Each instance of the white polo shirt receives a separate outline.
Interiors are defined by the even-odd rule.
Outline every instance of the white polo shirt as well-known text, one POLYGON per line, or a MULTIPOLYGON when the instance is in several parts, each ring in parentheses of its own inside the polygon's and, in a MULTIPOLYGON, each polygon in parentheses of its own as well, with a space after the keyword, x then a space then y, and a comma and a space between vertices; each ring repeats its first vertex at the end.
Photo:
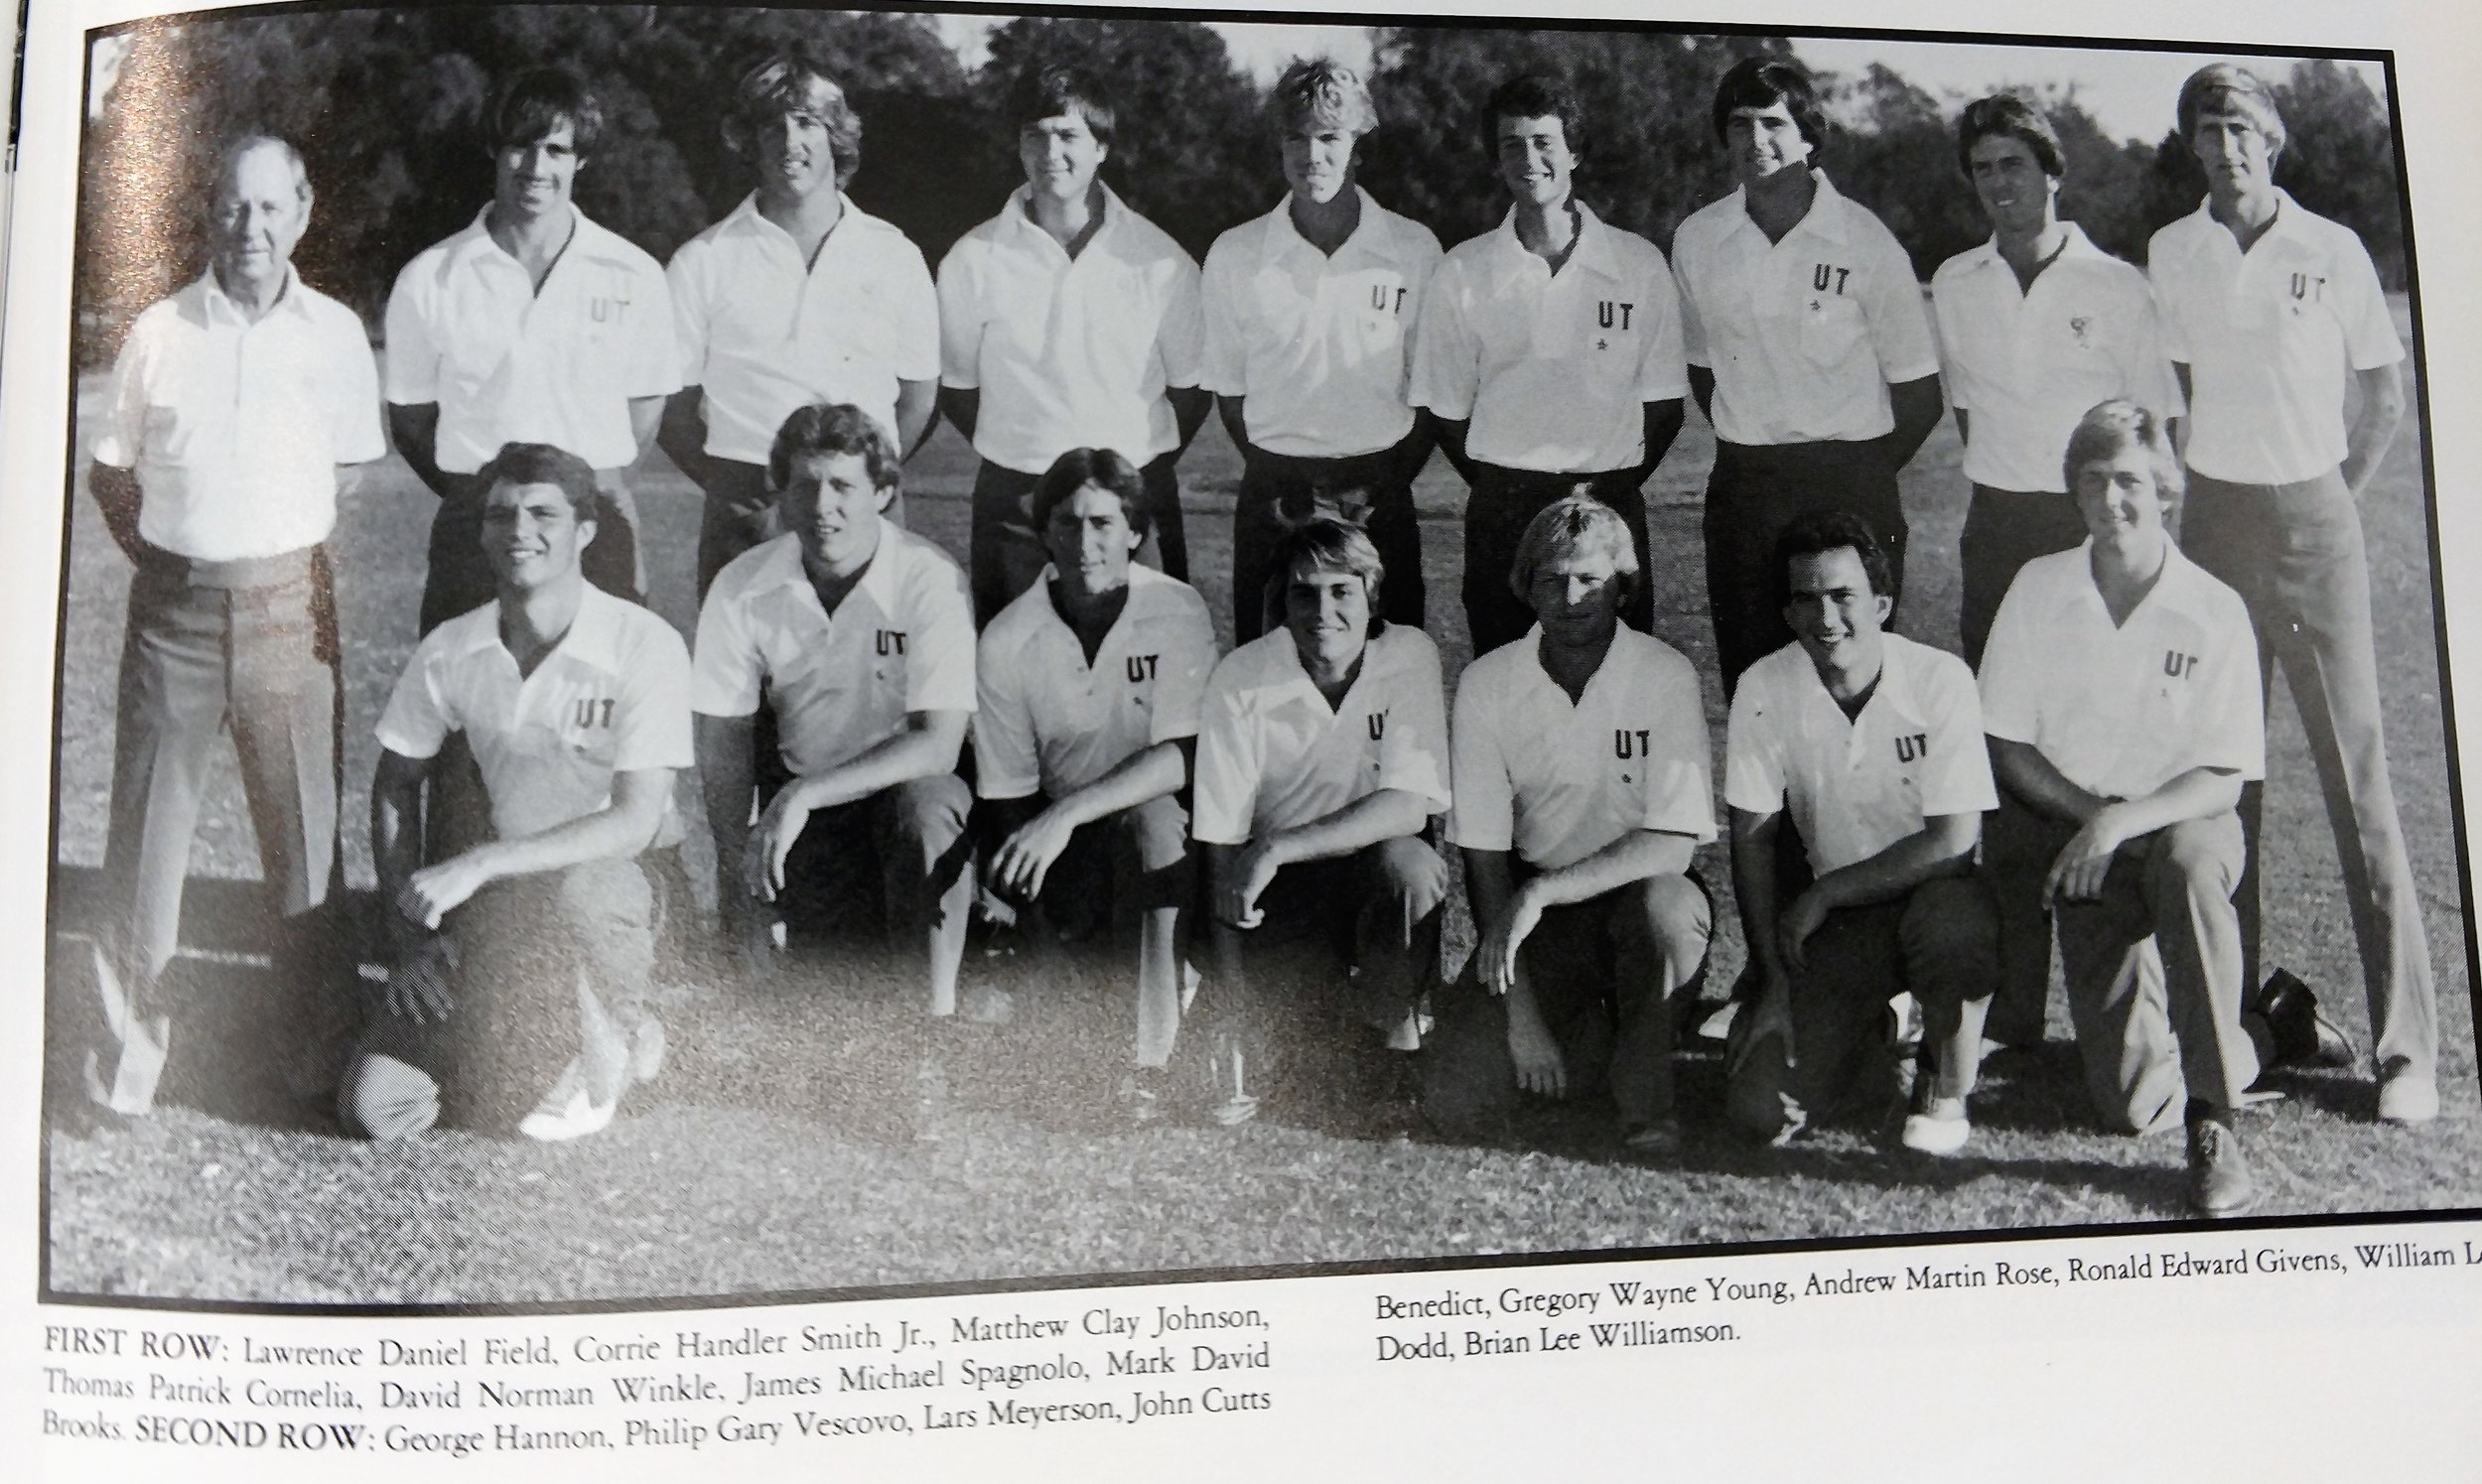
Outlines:
POLYGON ((2245 604, 2233 591, 2204 572, 2167 541, 2166 565, 2154 588, 2117 628, 2092 578, 2089 545, 2036 559, 2018 571, 1995 619, 1981 674, 1984 727, 1995 738, 2033 744, 2070 782, 2105 797, 2140 798, 2194 766, 2230 768, 2246 780, 2265 777, 2263 716, 2256 641, 2245 604))
POLYGON ((1514 852, 1537 869, 1555 871, 1576 864, 1635 830, 1656 830, 1710 842, 1716 839, 1708 741, 1698 675, 1690 662, 1664 642, 1623 625, 1576 702, 1544 669, 1540 661, 1541 628, 1476 660, 1463 672, 1454 704, 1451 842, 1467 850, 1514 852))
POLYGON ((2062 464, 2070 435, 2087 410, 2108 399, 2125 398, 2166 417, 2181 415, 2183 401, 2163 348, 2152 293, 2141 271, 2096 247, 2076 223, 2068 222, 2064 246, 2025 291, 1993 240, 1949 259, 1933 275, 1931 293, 1948 399, 1971 416, 1971 433, 1963 459, 1964 473, 1977 484, 2004 490, 2067 492, 2062 464))
POLYGON ((978 707, 974 733, 978 796, 1014 800, 1040 792, 1054 801, 1091 783, 1134 754, 1154 744, 1198 735, 1200 698, 1217 655, 1212 623, 1202 598, 1185 583, 1133 564, 1125 606, 1089 664, 1082 645, 1050 599, 1053 568, 1000 612, 980 637, 978 660, 978 707))
MULTIPOLYGON (((687 769, 694 764, 690 716, 691 660, 677 632, 654 612, 587 586, 571 629, 527 676, 499 636, 500 607, 494 602, 448 621, 424 638, 398 681, 376 731, 386 749, 415 760, 435 756, 450 732, 464 732, 484 779, 496 837, 504 841, 539 834, 609 807, 615 774, 647 769, 687 769)), ((678 835, 668 802, 666 826, 657 839, 678 835)))
POLYGON ((1245 398, 1244 421, 1251 443, 1272 453, 1301 458, 1342 458, 1390 448, 1410 432, 1415 416, 1407 400, 1412 345, 1426 289, 1443 253, 1431 229, 1384 208, 1356 186, 1361 214, 1353 232, 1331 256, 1305 239, 1292 219, 1289 198, 1268 214, 1225 231, 1209 250, 1202 273, 1204 332, 1200 384, 1214 394, 1245 398))
POLYGON ((1140 465, 1178 446, 1176 423, 1165 390, 1198 385, 1201 327, 1199 269, 1173 239, 1103 187, 1103 222, 1074 259, 1029 215, 1030 189, 1020 188, 997 216, 969 231, 945 255, 937 279, 943 385, 980 391, 974 446, 983 459, 1022 472, 1039 473, 1071 447, 1109 448, 1140 465))
POLYGON ((798 535, 781 535, 739 556, 719 573, 701 610, 695 646, 694 710, 703 716, 754 716, 764 691, 778 725, 780 760, 795 776, 811 776, 840 765, 903 730, 908 713, 975 711, 975 636, 964 577, 952 559, 930 542, 883 520, 879 550, 831 619, 805 570, 798 535))
POLYGON ((899 381, 934 382, 939 374, 938 307, 933 283, 921 252, 897 228, 843 200, 843 215, 807 265, 791 234, 758 212, 755 194, 681 247, 666 270, 682 358, 681 384, 702 387, 708 455, 763 466, 777 431, 792 410, 814 403, 847 403, 869 413, 900 448, 896 412, 899 381))
POLYGON ((130 328, 107 384, 91 456, 101 465, 135 471, 142 492, 139 533, 155 546, 196 560, 220 561, 272 556, 317 544, 331 533, 336 519, 337 466, 380 459, 387 450, 379 419, 377 371, 359 316, 291 275, 269 313, 253 323, 228 298, 210 272, 143 311, 130 328))
POLYGON ((2186 455, 2190 469, 2214 478, 2242 483, 2285 483, 2315 478, 2339 467, 2348 449, 2344 412, 2347 368, 2367 370, 2397 363, 2405 355, 2377 274, 2364 243, 2350 228, 2302 208, 2287 193, 2277 190, 2277 215, 2246 255, 2230 230, 2213 219, 2206 206, 2159 229, 2149 243, 2148 269, 2164 316, 2167 355, 2191 368, 2192 424, 2186 455))
POLYGON ((1986 812, 1998 806, 1973 674, 1959 657, 1888 633, 1879 681, 1858 718, 1848 719, 1797 641, 1762 657, 1740 678, 1727 721, 1725 798, 1729 807, 1760 815, 1789 810, 1818 875, 1865 860, 1921 830, 1931 817, 1986 812))
POLYGON ((1578 240, 1559 274, 1518 240, 1513 207, 1499 226, 1449 250, 1432 283, 1417 334, 1410 401, 1448 420, 1470 420, 1466 451, 1476 460, 1511 469, 1556 472, 1593 473, 1637 466, 1644 458, 1644 404, 1688 395, 1678 293, 1660 250, 1641 236, 1606 225, 1580 202, 1578 240))
POLYGON ((1266 833, 1324 818, 1381 789, 1402 789, 1421 796, 1435 815, 1449 807, 1449 767, 1444 688, 1438 650, 1427 632, 1389 623, 1367 644, 1359 673, 1340 704, 1332 709, 1303 668, 1291 632, 1281 628, 1231 652, 1213 670, 1201 708, 1192 837, 1200 843, 1241 845, 1266 833))
POLYGON ((644 251, 573 209, 576 230, 537 292, 527 268, 488 235, 486 206, 467 228, 418 254, 398 275, 385 321, 387 401, 397 405, 438 404, 437 459, 443 472, 474 473, 509 442, 540 443, 564 449, 599 469, 625 468, 639 453, 627 410, 632 398, 668 395, 682 385, 669 292, 660 266, 644 251))
POLYGON ((1809 212, 1779 242, 1771 243, 1748 214, 1741 189, 1684 219, 1674 238, 1674 263, 1682 297, 1689 363, 1714 371, 1713 421, 1719 438, 1746 446, 1882 437, 1895 427, 1887 387, 1933 375, 1940 367, 1919 284, 1906 251, 1875 214, 1840 194, 1824 174, 1813 171, 1818 190, 1809 212))

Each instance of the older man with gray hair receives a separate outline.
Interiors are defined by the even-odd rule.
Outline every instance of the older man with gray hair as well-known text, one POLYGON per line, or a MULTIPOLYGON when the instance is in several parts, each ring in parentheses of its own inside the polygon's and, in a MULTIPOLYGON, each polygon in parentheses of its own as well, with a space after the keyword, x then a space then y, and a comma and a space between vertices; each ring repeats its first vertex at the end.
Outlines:
POLYGON ((95 965, 117 1061, 108 1078, 90 1051, 87 1088, 97 1102, 125 1116, 148 1112, 169 1047, 171 1016, 157 990, 177 947, 190 851, 219 735, 230 728, 267 883, 285 918, 273 975, 282 993, 315 1002, 338 961, 324 911, 337 889, 339 667, 333 587, 322 544, 336 523, 340 468, 382 457, 377 374, 365 330, 353 312, 299 280, 290 259, 309 222, 314 196, 301 155, 282 139, 248 134, 223 151, 205 223, 209 271, 137 317, 103 393, 89 482, 113 538, 134 565, 120 679, 106 875, 115 916, 95 965))

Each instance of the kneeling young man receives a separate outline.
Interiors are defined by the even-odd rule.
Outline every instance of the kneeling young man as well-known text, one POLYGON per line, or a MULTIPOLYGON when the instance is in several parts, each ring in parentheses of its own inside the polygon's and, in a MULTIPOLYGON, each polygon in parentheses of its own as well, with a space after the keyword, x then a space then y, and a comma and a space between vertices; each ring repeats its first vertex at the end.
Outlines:
POLYGON ((786 533, 744 552, 717 575, 698 621, 694 694, 698 760, 717 857, 722 914, 744 963, 765 961, 771 939, 842 933, 857 907, 879 906, 904 971, 919 966, 932 1015, 952 1014, 971 885, 966 829, 971 790, 955 770, 975 701, 973 620, 962 572, 939 548, 881 519, 898 491, 898 453, 882 423, 857 407, 817 404, 795 410, 776 433, 767 466, 786 533), (755 717, 763 697, 776 725, 775 756, 757 757, 755 717), (754 788, 766 799, 753 826, 754 788))
MULTIPOLYGON (((1245 1032, 1311 1008, 1273 1005, 1280 976, 1288 993, 1357 970, 1361 1012, 1399 1052, 1419 1048, 1418 1003, 1436 969, 1440 908, 1448 895, 1447 866, 1422 836, 1449 801, 1445 695, 1438 652, 1428 633, 1378 619, 1383 567, 1368 535, 1349 525, 1320 518, 1286 535, 1274 555, 1287 583, 1284 627, 1233 651, 1213 670, 1201 708, 1194 837, 1208 848, 1217 980, 1212 995, 1245 1032)), ((1256 1114, 1259 1082, 1246 1032, 1216 1049, 1217 1120, 1236 1124, 1256 1114)))
POLYGON ((654 887, 634 858, 677 825, 669 804, 674 771, 691 763, 689 655, 673 628, 648 610, 586 584, 579 564, 605 509, 594 470, 578 457, 541 445, 509 445, 483 470, 483 551, 496 578, 498 599, 432 630, 400 677, 377 730, 382 750, 372 788, 372 841, 379 887, 394 938, 389 984, 343 1086, 340 1114, 347 1129, 385 1140, 444 1125, 517 1131, 542 1141, 581 1137, 606 1127, 630 1079, 652 1075, 661 1053, 660 1027, 642 1010, 653 953, 654 887), (421 865, 424 776, 451 733, 465 733, 489 800, 490 839, 448 860, 421 865))
POLYGON ((1778 537, 1776 565, 1795 641, 1751 664, 1735 690, 1727 725, 1725 800, 1730 813, 1735 888, 1756 973, 1755 999, 1736 1020, 1727 1057, 1727 1112, 1736 1128, 1777 1143, 1842 1110, 1874 1118, 1903 1085, 1889 1002, 1909 992, 1923 1014, 1923 1036, 1902 1143, 1922 1152, 1955 1153, 1970 1135, 1965 1104, 1978 1068, 1982 1023, 1999 974, 1996 908, 1973 867, 1983 814, 1997 804, 1972 673, 1954 656, 1882 630, 1893 607, 1888 560, 1869 524, 1847 511, 1798 514, 1778 537), (1777 833, 1787 812, 1806 847, 1815 879, 1787 901, 1777 883, 1777 833))
POLYGON ((2238 1214, 2258 1198, 2231 1122, 2261 1063, 2243 1019, 2243 956, 2233 893, 2247 859, 2236 807, 2242 784, 2265 773, 2257 646, 2243 600, 2176 549, 2162 519, 2182 488, 2182 471, 2159 416, 2122 400, 2095 406, 2070 436, 2064 471, 2090 537, 2082 547, 2025 564, 1997 613, 1981 677, 1986 726, 2000 781, 2049 826, 2047 878, 2070 1008, 2090 1093, 2107 1125, 2141 1134, 2187 1122, 2190 1203, 2204 1215, 2238 1214))
POLYGON ((1215 658, 1215 639, 1203 599, 1186 584, 1131 562, 1149 529, 1147 500, 1141 472, 1117 452, 1080 448, 1056 460, 1032 494, 1033 515, 1051 557, 1042 578, 995 617, 981 638, 975 746, 988 889, 1012 907, 1041 903, 1055 928, 1074 934, 1106 919, 1113 905, 1141 912, 1135 1069, 1122 1088, 1131 1117, 1147 1121, 1162 1112, 1161 1073, 1172 1051, 1180 1013, 1179 915, 1193 888, 1186 814, 1180 800, 1197 732, 1199 700, 1215 658))
POLYGON ((1478 659, 1464 672, 1454 707, 1451 838, 1462 849, 1479 941, 1466 976, 1444 1000, 1426 1070, 1426 1112, 1445 1132, 1478 1132, 1511 1109, 1519 1090, 1552 1099, 1586 1095, 1607 1086, 1628 1145, 1650 1150, 1673 1145, 1670 998, 1699 972, 1712 925, 1705 890, 1687 875, 1696 846, 1716 838, 1703 705, 1695 668, 1667 643, 1618 622, 1642 579, 1629 528, 1619 513, 1587 496, 1569 496, 1542 510, 1523 531, 1508 584, 1538 618, 1533 632, 1478 659))

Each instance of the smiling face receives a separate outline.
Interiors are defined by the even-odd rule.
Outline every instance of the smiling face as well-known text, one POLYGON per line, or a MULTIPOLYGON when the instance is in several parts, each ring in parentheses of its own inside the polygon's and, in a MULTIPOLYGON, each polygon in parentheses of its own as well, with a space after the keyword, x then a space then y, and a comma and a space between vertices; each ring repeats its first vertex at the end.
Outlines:
POLYGON ((1289 572, 1285 596, 1285 626, 1293 637, 1303 667, 1313 675, 1339 675, 1356 661, 1368 639, 1371 609, 1368 591, 1361 577, 1349 571, 1302 562, 1289 572))
POLYGON ((800 201, 819 191, 836 189, 838 168, 828 119, 839 93, 832 85, 815 75, 801 78, 796 95, 780 96, 775 107, 749 119, 749 138, 762 194, 800 201))
POLYGON ((1355 135, 1349 130, 1309 120, 1283 136, 1281 148, 1284 176, 1296 200, 1310 204, 1325 204, 1351 186, 1355 135))
POLYGON ((484 555, 503 594, 523 595, 578 574, 581 554, 596 534, 596 522, 579 519, 568 493, 556 483, 495 483, 485 497, 482 539, 484 555))
POLYGON ((2162 521, 2170 503, 2159 485, 2153 457, 2143 447, 2127 443, 2108 458, 2091 460, 2075 471, 2074 493, 2081 517, 2098 550, 2142 567, 2151 563, 2166 538, 2162 521))
POLYGON ((1496 164, 1502 183, 1516 202, 1546 208, 1559 205, 1569 199, 1577 158, 1560 119, 1554 115, 1518 117, 1504 115, 1495 120, 1496 164))
POLYGON ((1528 590, 1528 601, 1547 637, 1559 646, 1585 648, 1607 644, 1616 626, 1625 587, 1612 552, 1598 545, 1575 547, 1536 565, 1528 590))
POLYGON ((1994 133, 1977 140, 1968 153, 1974 192, 1996 232, 2003 237, 2026 238, 2039 234, 2052 220, 2059 181, 2046 175, 2031 148, 2022 140, 2004 133, 1994 133))
POLYGON ((2245 112, 2206 110, 2199 113, 2190 144, 2205 173, 2211 197, 2220 204, 2255 198, 2272 190, 2275 156, 2259 123, 2245 112))
POLYGON ((1065 204, 1083 198, 1092 185, 1097 171, 1109 153, 1109 147, 1096 137, 1086 117, 1073 111, 1028 123, 1019 132, 1020 161, 1030 187, 1034 194, 1065 204))
POLYGON ((895 488, 875 486, 866 461, 860 454, 814 453, 792 461, 790 481, 779 497, 779 511, 786 527, 797 535, 810 562, 837 573, 846 573, 876 552, 881 514, 894 499, 895 488))
POLYGON ((580 159, 573 124, 564 119, 531 143, 505 145, 495 153, 495 205, 503 220, 527 221, 553 215, 569 208, 580 159))
POLYGON ((1724 144, 1736 182, 1743 188, 1751 188, 1787 170, 1806 168, 1812 154, 1811 144, 1802 134, 1788 103, 1780 98, 1764 107, 1735 107, 1730 112, 1724 128, 1724 144))
POLYGON ((228 293, 253 292, 280 282, 288 268, 290 257, 307 224, 309 208, 302 185, 285 150, 271 141, 248 147, 233 157, 220 176, 210 204, 208 230, 211 265, 228 293))
POLYGON ((1144 539, 1131 525, 1119 494, 1090 482, 1050 508, 1044 531, 1045 548, 1061 580, 1075 596, 1092 599, 1127 587, 1131 558, 1144 539))
POLYGON ((1795 555, 1788 562, 1788 595, 1783 616, 1820 674, 1867 675, 1875 672, 1880 660, 1883 626, 1892 609, 1892 599, 1874 592, 1863 563, 1852 547, 1839 547, 1824 552, 1795 555))

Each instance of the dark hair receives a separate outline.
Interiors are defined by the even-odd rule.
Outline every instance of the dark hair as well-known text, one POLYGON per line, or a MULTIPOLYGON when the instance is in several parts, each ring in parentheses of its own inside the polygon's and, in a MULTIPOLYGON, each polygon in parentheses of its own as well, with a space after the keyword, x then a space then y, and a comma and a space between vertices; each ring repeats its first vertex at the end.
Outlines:
POLYGON ((2185 474, 2163 419, 2152 411, 2123 398, 2101 402, 2084 414, 2070 435, 2063 461, 2063 473, 2070 499, 2075 500, 2078 470, 2090 464, 2111 459, 2123 449, 2136 447, 2148 455, 2159 496, 2167 503, 2178 500, 2185 490, 2185 474))
POLYGON ((2028 100, 2012 93, 1999 92, 1968 103, 1959 124, 1958 157, 1961 169, 1972 178, 1972 150, 1983 139, 1996 136, 2012 138, 2024 144, 2046 176, 2056 180, 2065 174, 2059 138, 2046 116, 2028 100))
POLYGON ((554 446, 532 443, 510 443, 502 446, 477 475, 485 492, 502 484, 523 485, 546 484, 558 487, 568 499, 577 520, 602 522, 606 503, 592 467, 579 456, 554 446))
POLYGON ((1574 90, 1565 79, 1540 73, 1524 73, 1507 80, 1492 92, 1480 110, 1477 121, 1486 153, 1496 158, 1499 145, 1498 126, 1503 118, 1556 117, 1562 125, 1563 139, 1573 157, 1584 158, 1584 110, 1574 90))
POLYGON ((1732 66, 1720 80, 1713 103, 1712 124, 1719 143, 1726 139, 1731 114, 1739 108, 1765 109, 1780 101, 1785 104, 1800 133, 1815 154, 1826 142, 1826 117, 1811 76, 1797 65, 1779 60, 1749 57, 1732 66))
POLYGON ((530 145, 545 138, 565 122, 571 127, 576 151, 581 158, 591 154, 598 145, 605 121, 602 105, 585 84, 572 73, 557 67, 529 67, 508 77, 485 112, 484 123, 488 144, 494 154, 508 147, 530 145))
POLYGON ((1855 551, 1874 596, 1895 597, 1889 561, 1876 533, 1863 517, 1846 510, 1816 509, 1797 515, 1777 537, 1773 569, 1779 608, 1791 603, 1790 564, 1796 557, 1817 556, 1843 549, 1855 551))
POLYGON ((1097 141, 1109 147, 1114 138, 1115 114, 1112 102, 1097 77, 1081 67, 1055 65, 1032 68, 1020 75, 1012 88, 1009 121, 1020 131, 1042 120, 1072 114, 1082 117, 1097 141))
POLYGON ((1370 632, 1376 633, 1383 620, 1380 599, 1384 577, 1384 562, 1366 532, 1355 524, 1322 516, 1309 521, 1283 534, 1270 553, 1270 568, 1277 580, 1289 587, 1293 571, 1302 566, 1342 571, 1363 579, 1370 615, 1370 632))
POLYGON ((1128 459, 1114 450, 1077 447, 1062 454, 1038 479, 1031 495, 1032 522, 1038 533, 1046 529, 1052 509, 1071 498, 1080 489, 1090 484, 1119 497, 1130 527, 1143 537, 1151 529, 1151 516, 1140 472, 1128 459))
POLYGON ((827 95, 823 106, 817 110, 826 127, 835 162, 836 184, 840 190, 848 185, 860 166, 863 125, 839 84, 817 53, 805 45, 768 54, 740 76, 723 128, 725 142, 736 155, 753 156, 753 132, 786 112, 809 108, 811 82, 824 84, 827 95))
POLYGON ((893 490, 900 487, 900 458, 890 436, 875 418, 850 404, 815 403, 798 408, 787 417, 772 440, 767 467, 769 487, 780 492, 791 485, 794 461, 811 457, 849 455, 861 458, 876 489, 893 490))

